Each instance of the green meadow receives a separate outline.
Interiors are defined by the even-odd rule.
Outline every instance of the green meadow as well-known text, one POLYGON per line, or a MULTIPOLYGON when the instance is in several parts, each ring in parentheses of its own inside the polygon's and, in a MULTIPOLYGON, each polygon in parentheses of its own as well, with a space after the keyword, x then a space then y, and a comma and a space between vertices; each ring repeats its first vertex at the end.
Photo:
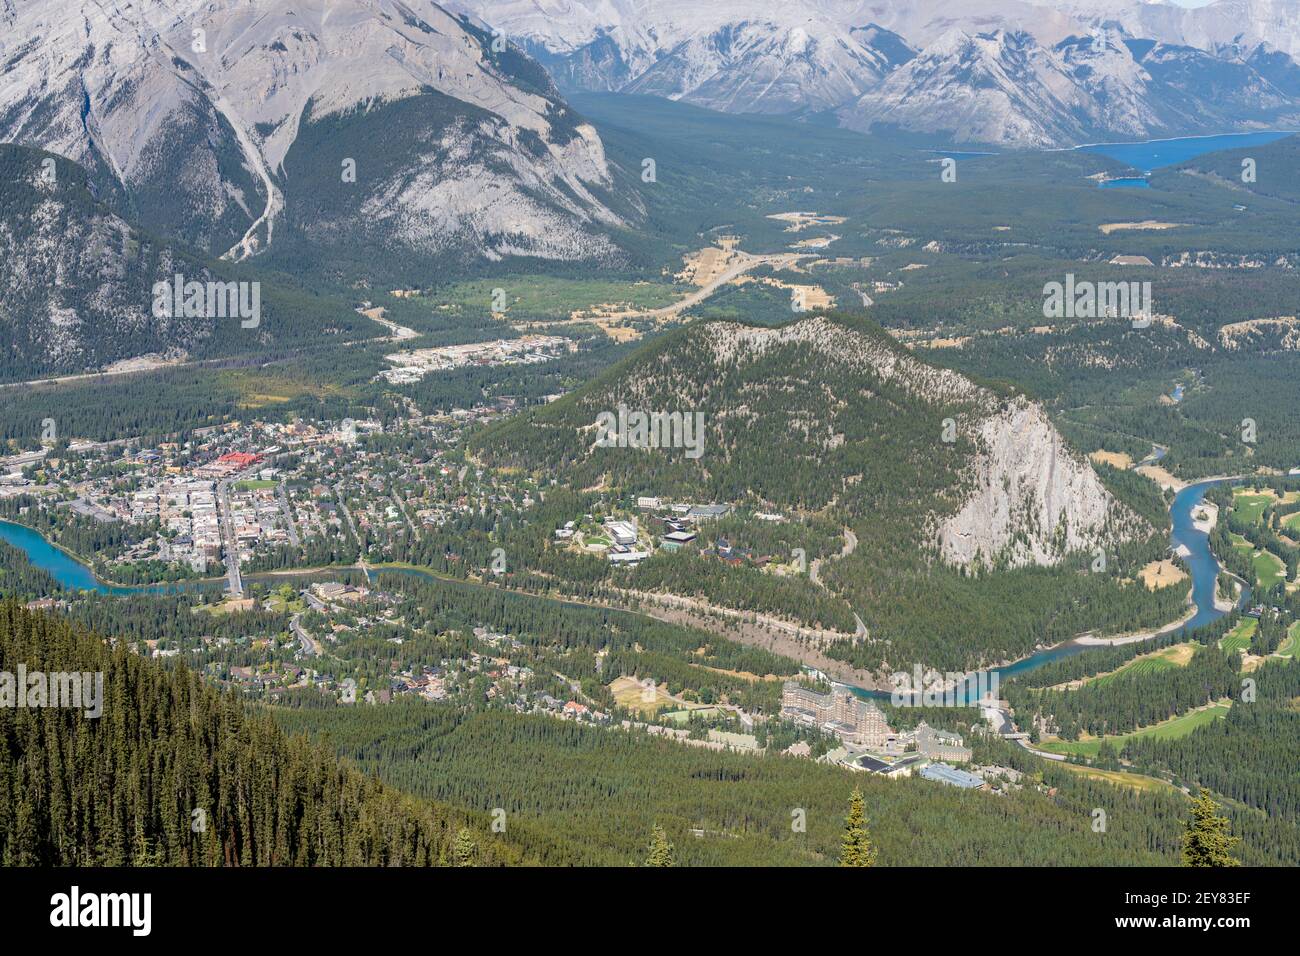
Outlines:
POLYGON ((1254 494, 1246 492, 1239 492, 1234 494, 1233 511, 1242 521, 1253 524, 1259 522, 1264 511, 1274 499, 1272 496, 1264 494, 1254 494))
POLYGON ((1206 708, 1190 712, 1151 726, 1139 729, 1127 734, 1073 741, 1053 740, 1040 743, 1038 748, 1048 752, 1095 758, 1104 742, 1109 742, 1118 752, 1131 738, 1150 737, 1156 739, 1175 739, 1183 737, 1195 730, 1225 715, 1229 711, 1230 704, 1215 704, 1206 708))
POLYGON ((1254 618, 1244 618, 1227 634, 1219 642, 1220 648, 1231 653, 1248 649, 1258 623, 1254 618))

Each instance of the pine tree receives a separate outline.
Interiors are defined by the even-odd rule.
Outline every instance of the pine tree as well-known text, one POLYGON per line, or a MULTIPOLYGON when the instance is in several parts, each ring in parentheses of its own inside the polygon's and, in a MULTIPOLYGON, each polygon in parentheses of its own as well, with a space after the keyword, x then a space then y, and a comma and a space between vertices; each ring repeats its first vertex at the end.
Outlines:
POLYGON ((875 850, 871 843, 866 820, 863 797, 860 790, 855 788, 851 796, 849 813, 846 819, 840 859, 840 867, 869 867, 875 864, 875 850))
POLYGON ((462 828, 457 831, 453 847, 453 865, 459 867, 472 867, 477 865, 478 846, 472 838, 467 828, 462 828))
POLYGON ((652 867, 672 867, 676 865, 674 845, 668 840, 664 828, 658 825, 654 825, 652 839, 648 849, 646 865, 652 867))
POLYGON ((1231 867, 1240 865, 1240 861, 1231 855, 1231 850, 1240 842, 1240 838, 1229 835, 1227 818, 1219 815, 1220 805, 1213 800, 1209 790, 1201 787, 1197 798, 1192 801, 1192 816, 1184 825, 1182 857, 1184 866, 1201 867, 1231 867))

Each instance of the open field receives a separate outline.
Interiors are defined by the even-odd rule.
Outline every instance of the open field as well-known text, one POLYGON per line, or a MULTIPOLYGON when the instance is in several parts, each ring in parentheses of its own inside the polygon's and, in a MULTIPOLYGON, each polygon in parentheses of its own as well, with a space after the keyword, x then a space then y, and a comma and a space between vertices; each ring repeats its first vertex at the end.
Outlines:
POLYGON ((617 703, 631 711, 647 716, 653 716, 662 710, 671 709, 671 713, 662 715, 680 723, 686 723, 690 713, 698 711, 707 716, 716 715, 718 709, 712 706, 693 703, 674 696, 668 691, 666 683, 653 687, 628 676, 621 676, 611 683, 609 687, 617 703))
POLYGON ((1138 575, 1143 584, 1150 590, 1155 590, 1176 584, 1184 580, 1189 576, 1171 560, 1158 560, 1151 563, 1142 568, 1138 575))
POLYGON ((1106 464, 1121 470, 1127 470, 1133 466, 1133 458, 1129 455, 1122 452, 1113 452, 1101 450, 1090 452, 1089 458, 1095 463, 1106 464))
POLYGON ((1231 652, 1248 648, 1257 626, 1257 621, 1252 618, 1245 618, 1236 625, 1233 630, 1220 639, 1219 645, 1223 650, 1231 652))
POLYGON ((1071 754, 1092 758, 1098 755, 1103 742, 1108 742, 1119 752, 1130 738, 1151 737, 1155 739, 1178 739, 1226 714, 1230 707, 1229 703, 1217 703, 1126 734, 1094 738, 1087 738, 1076 741, 1049 740, 1039 744, 1038 748, 1052 753, 1071 754))
POLYGON ((1060 763, 1059 766, 1086 778, 1128 787, 1145 792, 1158 792, 1181 793, 1176 787, 1166 781, 1137 773, 1099 769, 1067 763, 1060 763))
POLYGON ((1122 231, 1159 231, 1176 228, 1184 225, 1180 223, 1163 222, 1155 220, 1144 220, 1137 222, 1123 222, 1105 223, 1098 226, 1099 230, 1106 235, 1122 231))
POLYGON ((1278 646, 1277 653, 1280 655, 1294 657, 1300 656, 1300 620, 1291 625, 1287 638, 1278 646))
POLYGON ((722 712, 717 707, 695 707, 691 708, 664 712, 660 717, 665 720, 669 720, 678 725, 687 725, 693 717, 710 718, 720 716, 722 712))
POLYGON ((250 479, 237 482, 234 484, 235 489, 240 491, 253 490, 262 490, 271 489, 276 487, 277 482, 273 480, 250 479))
POLYGON ((1169 646, 1153 653, 1138 657, 1116 670, 1106 674, 1100 675, 1087 683, 1100 684, 1108 683, 1121 676, 1131 677, 1162 670, 1186 666, 1191 660, 1195 652, 1195 647, 1190 643, 1169 646))
POLYGON ((1251 489, 1245 489, 1234 494, 1233 510, 1242 521, 1253 524, 1258 523, 1264 510, 1277 499, 1277 494, 1268 489, 1261 490, 1251 489))
POLYGON ((499 315, 507 321, 523 319, 567 321, 575 311, 637 310, 668 306, 683 295, 682 289, 669 283, 608 279, 577 279, 540 275, 519 275, 462 282, 413 300, 436 311, 470 315, 494 312, 494 289, 503 291, 505 308, 499 315))
POLYGON ((1285 564, 1275 555, 1268 551, 1261 550, 1254 553, 1252 558, 1256 574, 1259 580, 1260 588, 1265 591, 1285 579, 1286 571, 1285 564))

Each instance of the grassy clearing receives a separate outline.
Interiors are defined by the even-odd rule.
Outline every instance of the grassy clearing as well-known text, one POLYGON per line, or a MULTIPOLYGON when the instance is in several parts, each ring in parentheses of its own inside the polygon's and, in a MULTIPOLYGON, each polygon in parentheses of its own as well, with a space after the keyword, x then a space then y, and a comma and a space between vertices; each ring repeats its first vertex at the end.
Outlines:
POLYGON ((1275 555, 1268 551, 1261 550, 1255 553, 1252 558, 1255 571, 1261 590, 1266 590, 1286 579, 1286 568, 1284 563, 1275 555))
POLYGON ((1248 523, 1254 524, 1259 522, 1264 510, 1278 497, 1272 492, 1259 492, 1252 489, 1240 491, 1234 494, 1233 505, 1233 510, 1240 519, 1248 523))
POLYGON ((1126 734, 1084 739, 1077 741, 1049 740, 1038 745, 1039 749, 1050 752, 1069 755, 1073 754, 1090 758, 1096 758, 1104 741, 1109 743, 1119 752, 1128 740, 1139 737, 1151 737, 1155 739, 1178 739, 1225 715, 1231 705, 1227 703, 1217 703, 1126 734))
POLYGON ((1278 648, 1277 653, 1284 656, 1296 657, 1300 655, 1300 620, 1291 625, 1287 637, 1278 648))
POLYGON ((1244 618, 1227 634, 1219 642, 1219 647, 1225 651, 1232 652, 1248 649, 1257 626, 1257 621, 1252 618, 1244 618))
POLYGON ((1176 787, 1166 781, 1140 774, 1123 771, 1106 770, 1065 763, 1060 765, 1071 771, 1087 778, 1121 786, 1125 786, 1144 792, 1182 793, 1176 787))
POLYGON ((271 489, 276 487, 277 482, 273 480, 259 480, 248 480, 240 481, 235 484, 235 489, 240 491, 257 490, 264 490, 271 489))
POLYGON ((1171 560, 1158 560, 1148 564, 1139 572, 1138 577, 1149 590, 1155 590, 1176 584, 1187 579, 1188 575, 1171 560))
POLYGON ((526 319, 568 320, 573 311, 591 309, 604 305, 615 305, 628 310, 652 309, 670 305, 688 291, 672 284, 641 281, 574 279, 545 276, 507 276, 501 278, 457 283, 434 297, 417 299, 420 304, 456 314, 481 314, 492 312, 494 288, 504 290, 505 310, 503 314, 507 320, 526 319))
POLYGON ((1108 683, 1121 676, 1129 677, 1186 666, 1195 654, 1195 648, 1191 643, 1174 645, 1149 654, 1138 657, 1116 670, 1107 674, 1100 675, 1090 682, 1098 685, 1108 683))

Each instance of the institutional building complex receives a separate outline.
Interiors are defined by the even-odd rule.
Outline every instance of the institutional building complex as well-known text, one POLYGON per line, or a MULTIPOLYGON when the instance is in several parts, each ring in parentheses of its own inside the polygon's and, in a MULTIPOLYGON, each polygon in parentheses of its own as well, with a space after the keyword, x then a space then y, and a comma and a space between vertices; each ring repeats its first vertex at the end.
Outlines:
POLYGON ((923 720, 910 733, 895 733, 889 726, 885 715, 877 705, 852 693, 848 688, 841 685, 833 685, 830 693, 822 694, 796 681, 788 681, 783 684, 781 717, 817 727, 836 736, 845 744, 891 753, 901 753, 913 749, 927 759, 965 762, 971 759, 972 751, 964 746, 961 735, 931 727, 923 720))

